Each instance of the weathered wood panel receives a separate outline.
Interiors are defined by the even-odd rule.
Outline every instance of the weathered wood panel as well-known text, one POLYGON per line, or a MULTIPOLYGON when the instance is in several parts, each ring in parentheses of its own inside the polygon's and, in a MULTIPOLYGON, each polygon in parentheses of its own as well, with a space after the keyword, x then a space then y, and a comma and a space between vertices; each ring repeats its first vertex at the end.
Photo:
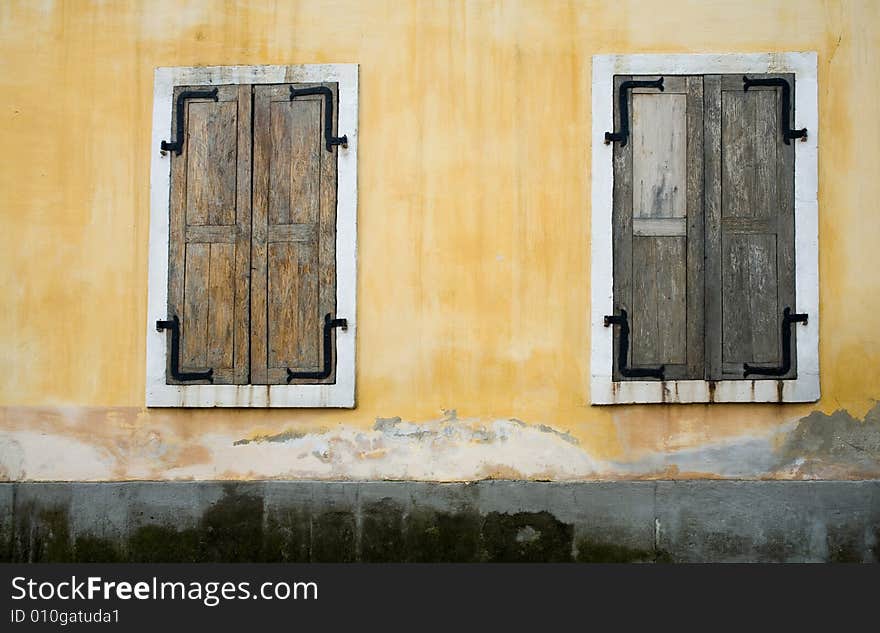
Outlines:
POLYGON ((682 364, 686 362, 686 286, 687 282, 686 265, 686 238, 658 237, 647 238, 635 237, 633 247, 633 261, 632 360, 635 365, 682 364))
POLYGON ((208 297, 208 287, 210 272, 210 244, 192 244, 187 247, 184 286, 184 308, 181 321, 182 334, 180 363, 184 366, 203 368, 207 366, 208 315, 209 308, 208 297))
POLYGON ((687 151, 687 279, 686 283, 687 321, 686 328, 687 346, 686 377, 696 379, 705 377, 705 258, 704 191, 704 90, 702 77, 691 76, 686 78, 687 102, 687 151))
MULTIPOLYGON (((253 184, 252 207, 252 235, 250 292, 250 383, 255 384, 268 384, 267 369, 268 354, 267 349, 267 316, 268 296, 267 255, 270 196, 275 195, 270 192, 269 167, 272 162, 272 139, 270 109, 271 87, 254 86, 253 133, 253 151, 252 180, 253 184)), ((290 197, 281 195, 281 201, 290 197)))
MULTIPOLYGON (((702 77, 666 77, 664 92, 638 88, 631 97, 632 143, 614 149, 614 293, 616 310, 626 309, 630 316, 631 337, 628 364, 632 367, 666 366, 666 378, 703 378, 703 158, 702 77)), ((616 90, 629 77, 615 77, 616 90)), ((614 379, 625 379, 615 364, 614 379)), ((615 332, 615 363, 620 335, 615 332)), ((615 125, 619 125, 619 114, 615 99, 615 125)), ((655 79, 649 76, 632 79, 655 79)))
POLYGON ((637 94, 632 96, 633 185, 634 189, 633 214, 634 218, 681 218, 686 216, 687 130, 687 94, 670 94, 665 92, 661 94, 637 94))
POLYGON ((705 313, 705 355, 706 363, 705 378, 718 381, 722 375, 721 340, 722 316, 722 305, 719 290, 722 283, 721 243, 722 229, 722 189, 721 184, 722 172, 721 149, 721 95, 722 75, 706 75, 703 82, 704 100, 704 158, 705 178, 704 182, 705 226, 705 284, 706 290, 705 313))
POLYGON ((250 360, 249 355, 250 335, 250 306, 252 203, 252 149, 253 95, 252 86, 242 84, 238 89, 238 115, 239 123, 237 131, 239 154, 237 169, 236 226, 234 285, 235 291, 234 300, 233 351, 234 355, 233 380, 235 384, 247 384, 250 379, 250 360))
POLYGON ((206 363, 207 367, 228 368, 233 367, 233 358, 234 338, 233 334, 235 299, 235 285, 228 282, 234 278, 235 248, 233 244, 210 244, 209 272, 207 334, 206 363))
POLYGON ((778 345, 779 317, 777 310, 776 235, 743 235, 733 234, 722 237, 723 276, 722 281, 723 325, 722 330, 722 358, 724 363, 738 363, 741 371, 742 363, 772 362, 778 358, 778 345))
MULTIPOLYGON (((616 142, 613 146, 613 174, 614 172, 612 217, 613 231, 613 291, 615 312, 622 310, 632 313, 632 285, 633 197, 632 144, 628 143, 625 148, 616 142)), ((619 92, 621 84, 625 81, 631 80, 632 76, 614 76, 614 96, 613 119, 615 131, 621 128, 621 114, 616 96, 619 92)), ((620 331, 615 326, 613 337, 613 380, 624 380, 618 364, 620 340, 620 331)), ((627 361, 631 365, 631 347, 627 361)))
POLYGON ((318 311, 317 243, 301 244, 279 242, 268 244, 268 368, 296 367, 313 370, 317 370, 321 361, 320 338, 321 321, 316 318, 318 311))
MULTIPOLYGON (((181 155, 171 155, 171 205, 169 259, 169 317, 176 314, 181 320, 181 346, 180 369, 185 372, 214 369, 214 384, 246 383, 248 378, 247 348, 250 240, 250 87, 220 86, 217 100, 188 100, 185 110, 186 136, 181 155)), ((190 87, 179 87, 176 94, 190 87)), ((168 382, 174 382, 169 373, 168 382)))
POLYGON ((186 142, 187 162, 187 224, 192 225, 228 225, 234 223, 237 164, 237 101, 194 101, 187 104, 186 142))
POLYGON ((185 232, 185 239, 186 243, 228 243, 232 244, 236 243, 239 238, 237 226, 215 226, 197 225, 195 226, 187 226, 185 232))
POLYGON ((318 370, 321 358, 317 333, 321 322, 318 313, 318 266, 316 240, 312 239, 298 244, 288 242, 281 227, 289 228, 292 235, 294 222, 298 228, 308 226, 316 237, 314 228, 318 215, 322 142, 322 100, 318 97, 289 100, 274 100, 269 101, 272 161, 269 166, 270 194, 267 273, 268 277, 267 308, 268 369, 287 369, 318 370))
POLYGON ((317 228, 316 224, 288 224, 284 225, 270 225, 268 228, 267 238, 269 242, 305 242, 309 243, 317 240, 317 228))
POLYGON ((323 99, 299 97, 294 101, 285 104, 290 111, 288 115, 291 143, 288 149, 290 154, 291 170, 287 176, 290 191, 289 218, 277 224, 313 224, 318 222, 320 203, 322 153, 326 153, 323 140, 323 99))
POLYGON ((712 271, 707 276, 707 344, 709 348, 709 377, 713 379, 742 379, 742 363, 775 366, 781 364, 780 324, 784 307, 794 305, 793 192, 794 156, 792 146, 784 144, 779 126, 779 90, 770 86, 743 91, 741 78, 723 76, 706 82, 707 262, 712 271))
POLYGON ((686 218, 633 218, 633 236, 676 236, 687 237, 688 230, 686 218))
MULTIPOLYGON (((324 99, 318 95, 289 99, 289 85, 260 86, 255 89, 254 164, 254 258, 251 303, 252 318, 251 345, 252 382, 259 384, 287 384, 286 368, 296 371, 317 371, 323 368, 323 320, 326 313, 335 314, 335 285, 336 151, 326 152, 323 134, 324 99)), ((322 382, 318 379, 294 382, 322 382)), ((335 92, 335 85, 325 84, 335 92)), ((333 375, 323 382, 333 382, 333 375)))

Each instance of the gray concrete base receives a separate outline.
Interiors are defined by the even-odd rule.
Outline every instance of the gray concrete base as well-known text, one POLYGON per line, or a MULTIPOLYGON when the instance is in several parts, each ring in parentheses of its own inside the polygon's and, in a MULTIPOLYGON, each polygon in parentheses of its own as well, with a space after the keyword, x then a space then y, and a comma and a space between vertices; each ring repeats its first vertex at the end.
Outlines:
POLYGON ((505 481, 453 484, 398 482, 238 482, 0 483, 0 561, 127 561, 150 562, 223 561, 546 561, 616 562, 759 561, 880 561, 880 480, 827 482, 732 481, 552 483, 505 481))

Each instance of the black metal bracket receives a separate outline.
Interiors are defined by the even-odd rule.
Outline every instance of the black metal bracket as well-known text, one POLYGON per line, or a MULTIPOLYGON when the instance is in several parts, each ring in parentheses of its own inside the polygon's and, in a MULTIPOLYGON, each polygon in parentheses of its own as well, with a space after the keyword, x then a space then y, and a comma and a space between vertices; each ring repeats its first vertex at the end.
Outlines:
POLYGON ((782 365, 774 367, 759 367, 746 363, 743 365, 744 371, 744 378, 753 375, 781 376, 785 375, 790 371, 792 362, 791 355, 791 323, 802 323, 806 324, 808 320, 808 315, 804 313, 798 313, 792 314, 790 308, 786 307, 783 312, 783 316, 781 324, 782 350, 782 365))
POLYGON ((347 320, 343 318, 339 319, 332 318, 330 312, 324 316, 323 333, 323 369, 319 371, 307 371, 295 372, 287 367, 287 382, 289 383, 294 379, 326 379, 332 374, 333 368, 333 349, 332 330, 338 327, 344 330, 347 330, 347 320))
POLYGON ((340 145, 346 148, 348 143, 347 134, 340 137, 333 136, 333 92, 327 86, 317 86, 298 89, 290 86, 290 101, 294 100, 294 98, 299 96, 320 95, 324 96, 325 104, 324 111, 325 115, 324 124, 324 133, 327 151, 332 152, 333 145, 340 145))
POLYGON ((172 378, 181 382, 201 380, 207 380, 213 384, 213 368, 203 372, 181 372, 179 367, 180 349, 180 322, 178 316, 174 314, 171 320, 157 320, 156 325, 157 331, 169 330, 171 333, 171 347, 170 370, 172 378))
POLYGON ((218 101, 218 87, 212 90, 198 91, 184 91, 179 94, 176 103, 176 140, 172 142, 162 141, 160 146, 163 151, 174 151, 177 156, 182 153, 185 130, 185 106, 187 100, 196 99, 212 98, 215 102, 218 101))
POLYGON ((782 90, 780 113, 780 129, 783 135, 783 140, 785 144, 790 144, 790 139, 800 138, 803 143, 807 140, 807 129, 805 128, 798 130, 791 129, 790 125, 791 107, 791 88, 789 82, 782 78, 773 78, 751 79, 743 75, 743 90, 746 91, 753 86, 765 86, 780 87, 782 90))
POLYGON ((628 80, 621 83, 618 94, 619 102, 620 132, 605 132, 604 141, 606 145, 615 142, 620 142, 621 147, 627 146, 629 131, 628 92, 634 88, 655 88, 664 91, 664 77, 658 79, 653 81, 639 80, 628 80))
POLYGON ((655 368, 631 368, 627 366, 629 346, 629 339, 630 331, 626 309, 620 309, 620 316, 614 315, 606 315, 604 318, 604 326, 618 325, 620 329, 618 356, 618 369, 623 377, 653 377, 664 381, 665 369, 665 365, 655 368))

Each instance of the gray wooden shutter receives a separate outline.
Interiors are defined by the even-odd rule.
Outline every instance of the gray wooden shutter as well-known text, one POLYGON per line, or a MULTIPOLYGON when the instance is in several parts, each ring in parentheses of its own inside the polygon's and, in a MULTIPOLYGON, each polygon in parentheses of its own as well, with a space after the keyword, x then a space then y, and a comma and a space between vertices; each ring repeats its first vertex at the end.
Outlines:
MULTIPOLYGON (((625 146, 615 142, 613 159, 614 173, 613 208, 614 236, 614 300, 616 313, 626 310, 630 327, 628 368, 664 367, 665 379, 703 379, 703 220, 702 197, 703 163, 703 97, 701 77, 665 76, 663 92, 652 88, 634 88, 629 95, 630 135, 625 146)), ((621 328, 615 328, 614 380, 626 379, 618 365, 618 353, 621 343, 621 328)), ((654 80, 658 77, 615 76, 615 96, 625 80, 654 80)), ((615 129, 620 129, 620 114, 616 97, 614 107, 615 129)))
MULTIPOLYGON (((195 99, 184 101, 184 135, 180 154, 171 151, 171 168, 168 317, 180 319, 180 372, 197 372, 213 369, 213 384, 243 384, 248 382, 248 318, 251 214, 250 209, 251 99, 250 86, 219 86, 217 99, 195 99)), ((182 91, 209 90, 213 87, 179 87, 174 90, 175 102, 182 91)), ((170 372, 172 356, 169 336, 167 383, 176 383, 170 372)), ((177 111, 173 114, 172 129, 177 129, 177 111)))
MULTIPOLYGON (((255 86, 254 139, 254 195, 251 366, 251 383, 259 384, 335 383, 335 371, 326 379, 294 379, 288 383, 287 369, 297 372, 319 372, 324 368, 323 337, 325 315, 335 315, 336 283, 335 243, 336 237, 336 213, 337 147, 328 152, 324 135, 325 98, 321 95, 290 97, 290 84, 255 86)), ((320 85, 331 89, 336 104, 337 87, 335 83, 320 84, 295 84, 296 89, 320 85)), ((338 108, 334 108, 333 130, 338 108)))
MULTIPOLYGON (((743 363, 766 367, 781 366, 781 323, 786 306, 794 310, 794 145, 784 143, 780 127, 781 89, 774 87, 753 87, 744 92, 742 75, 705 76, 706 133, 707 311, 707 379, 744 379, 743 363)), ((792 335, 792 368, 787 376, 773 376, 769 378, 791 377, 796 374, 794 339, 792 335)), ((790 82, 793 103, 794 79, 792 75, 750 75, 750 77, 783 77, 790 82)))

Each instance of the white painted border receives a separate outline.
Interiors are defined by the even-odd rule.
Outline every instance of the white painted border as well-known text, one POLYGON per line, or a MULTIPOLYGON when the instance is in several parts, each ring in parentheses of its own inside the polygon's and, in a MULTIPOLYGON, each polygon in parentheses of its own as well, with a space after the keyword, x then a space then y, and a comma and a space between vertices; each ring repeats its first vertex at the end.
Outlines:
POLYGON ((816 52, 757 54, 604 55, 592 57, 592 149, 591 330, 592 336, 590 393, 592 404, 743 402, 780 402, 778 387, 782 384, 782 402, 812 402, 820 398, 818 343, 819 321, 818 283, 818 116, 817 58, 816 52), (696 380, 672 381, 612 381, 613 328, 604 328, 603 318, 613 311, 612 196, 613 179, 612 146, 604 144, 604 132, 613 130, 613 75, 648 75, 723 74, 727 73, 795 73, 796 129, 807 127, 807 142, 795 142, 795 221, 796 311, 809 314, 808 324, 796 326, 798 376, 796 380, 716 381, 713 394, 709 382, 696 380))
POLYGON ((157 68, 154 77, 153 124, 151 142, 151 194, 148 315, 147 330, 146 405, 156 407, 355 407, 356 273, 357 157, 358 145, 358 64, 328 64, 324 65, 185 67, 157 68), (166 333, 156 331, 155 322, 167 318, 170 168, 170 157, 159 151, 160 143, 170 135, 174 87, 181 85, 269 84, 296 82, 338 82, 338 132, 348 136, 348 148, 338 147, 337 239, 336 246, 337 270, 337 314, 348 321, 347 330, 336 329, 337 360, 335 385, 166 385, 166 333))

